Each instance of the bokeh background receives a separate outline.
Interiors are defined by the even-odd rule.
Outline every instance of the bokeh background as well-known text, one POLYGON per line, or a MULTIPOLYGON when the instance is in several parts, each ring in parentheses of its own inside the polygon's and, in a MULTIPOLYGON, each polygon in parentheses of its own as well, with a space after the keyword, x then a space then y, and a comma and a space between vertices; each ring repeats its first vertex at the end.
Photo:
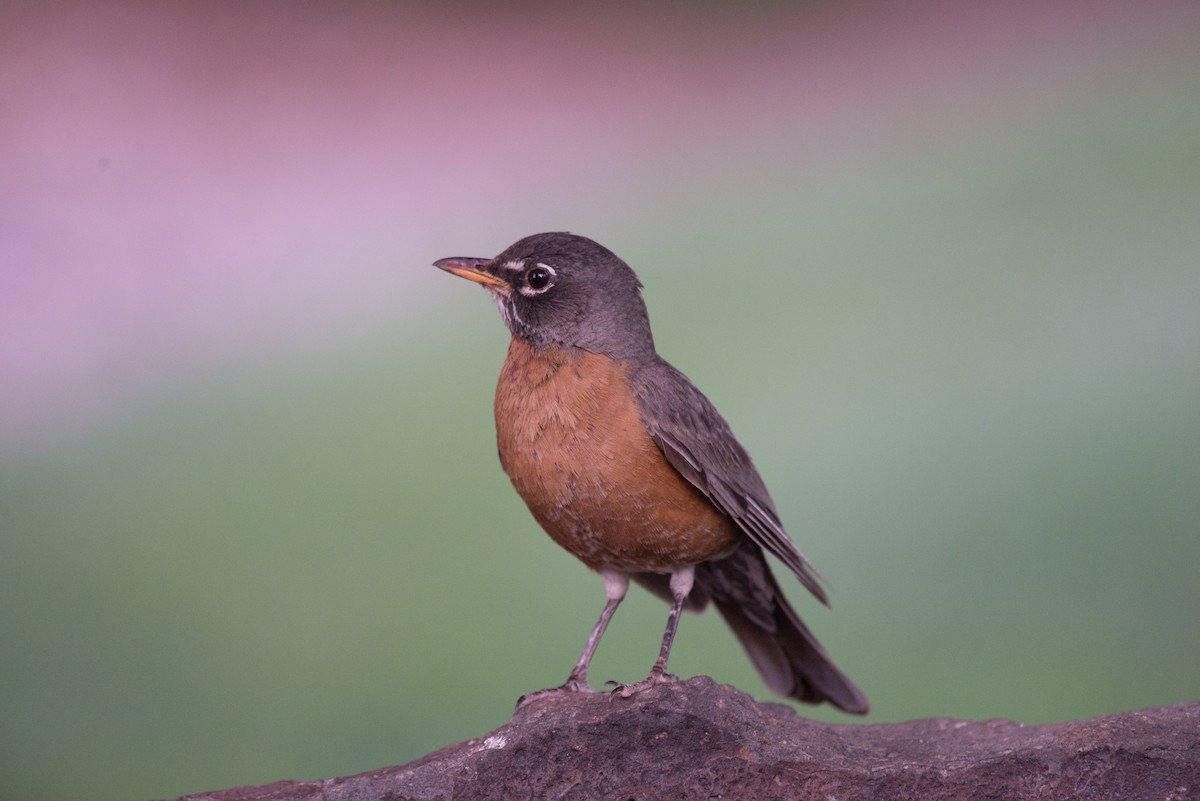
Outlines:
MULTIPOLYGON (((343 775, 404 761, 503 724, 518 694, 562 681, 604 600, 600 582, 538 531, 498 468, 489 403, 508 337, 486 294, 429 266, 439 256, 492 254, 533 231, 575 230, 609 245, 640 271, 661 351, 709 393, 753 454, 795 539, 833 585, 832 611, 786 585, 823 642, 873 700, 872 722, 932 716, 1055 721, 1200 698, 1200 4, 1181 2, 646 4, 636 7, 276 3, 5 4, 0 25, 0 797, 18 799, 153 799, 242 784, 343 775)), ((666 606, 635 591, 615 621, 592 668, 595 681, 641 678, 655 655, 666 606)), ((684 619, 671 667, 767 694, 733 639, 714 614, 684 619)))

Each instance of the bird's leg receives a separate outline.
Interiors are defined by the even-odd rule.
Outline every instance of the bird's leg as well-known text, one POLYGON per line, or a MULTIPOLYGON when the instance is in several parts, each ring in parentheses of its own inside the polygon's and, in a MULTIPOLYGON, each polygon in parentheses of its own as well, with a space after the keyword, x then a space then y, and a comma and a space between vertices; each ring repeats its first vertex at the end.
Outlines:
POLYGON ((659 655, 647 678, 634 684, 620 686, 613 690, 615 694, 626 698, 637 692, 659 684, 678 680, 671 674, 667 673, 667 662, 683 605, 691 590, 694 579, 694 566, 690 566, 676 570, 671 576, 670 585, 673 599, 662 641, 659 655))
POLYGON ((591 691, 587 684, 587 673, 589 664, 610 620, 626 594, 629 584, 629 577, 624 574, 606 571, 602 575, 608 600, 589 636, 584 649, 578 661, 572 670, 564 687, 573 685, 582 691, 591 691))
POLYGON ((629 576, 611 571, 602 571, 607 601, 587 640, 583 651, 564 684, 559 687, 542 690, 522 695, 517 702, 518 708, 532 701, 554 694, 579 692, 586 693, 597 692, 587 684, 588 667, 608 624, 625 595, 629 584, 629 576))

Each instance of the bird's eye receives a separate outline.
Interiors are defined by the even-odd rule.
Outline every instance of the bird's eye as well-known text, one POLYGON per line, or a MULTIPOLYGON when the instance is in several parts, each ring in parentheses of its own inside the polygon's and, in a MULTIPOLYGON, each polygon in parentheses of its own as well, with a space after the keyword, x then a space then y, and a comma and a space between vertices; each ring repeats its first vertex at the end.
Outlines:
POLYGON ((536 266, 525 272, 525 283, 530 289, 537 290, 542 290, 549 286, 553 274, 547 268, 540 266, 536 266))

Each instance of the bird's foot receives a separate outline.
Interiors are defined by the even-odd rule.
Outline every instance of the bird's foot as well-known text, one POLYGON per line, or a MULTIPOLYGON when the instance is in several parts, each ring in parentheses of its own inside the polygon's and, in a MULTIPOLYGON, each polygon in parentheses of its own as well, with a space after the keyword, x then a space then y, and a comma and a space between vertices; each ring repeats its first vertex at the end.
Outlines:
POLYGON ((647 678, 635 683, 627 685, 617 684, 612 691, 612 695, 622 698, 628 698, 635 694, 662 684, 679 682, 678 676, 661 671, 652 671, 647 678))
POLYGON ((562 686, 544 689, 524 694, 517 699, 516 708, 518 709, 531 703, 545 698, 569 694, 594 694, 599 692, 586 683, 586 679, 571 676, 562 686))

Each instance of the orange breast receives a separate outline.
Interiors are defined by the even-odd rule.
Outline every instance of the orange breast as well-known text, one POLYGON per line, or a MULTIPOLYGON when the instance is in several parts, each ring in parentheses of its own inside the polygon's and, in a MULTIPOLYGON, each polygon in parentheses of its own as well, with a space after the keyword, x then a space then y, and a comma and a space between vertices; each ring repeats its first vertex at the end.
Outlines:
POLYGON ((593 569, 606 568, 631 571, 667 571, 730 552, 740 536, 735 524, 674 470, 644 429, 629 383, 627 365, 585 351, 539 350, 513 339, 498 383, 494 407, 501 464, 538 522, 553 539, 593 569))

